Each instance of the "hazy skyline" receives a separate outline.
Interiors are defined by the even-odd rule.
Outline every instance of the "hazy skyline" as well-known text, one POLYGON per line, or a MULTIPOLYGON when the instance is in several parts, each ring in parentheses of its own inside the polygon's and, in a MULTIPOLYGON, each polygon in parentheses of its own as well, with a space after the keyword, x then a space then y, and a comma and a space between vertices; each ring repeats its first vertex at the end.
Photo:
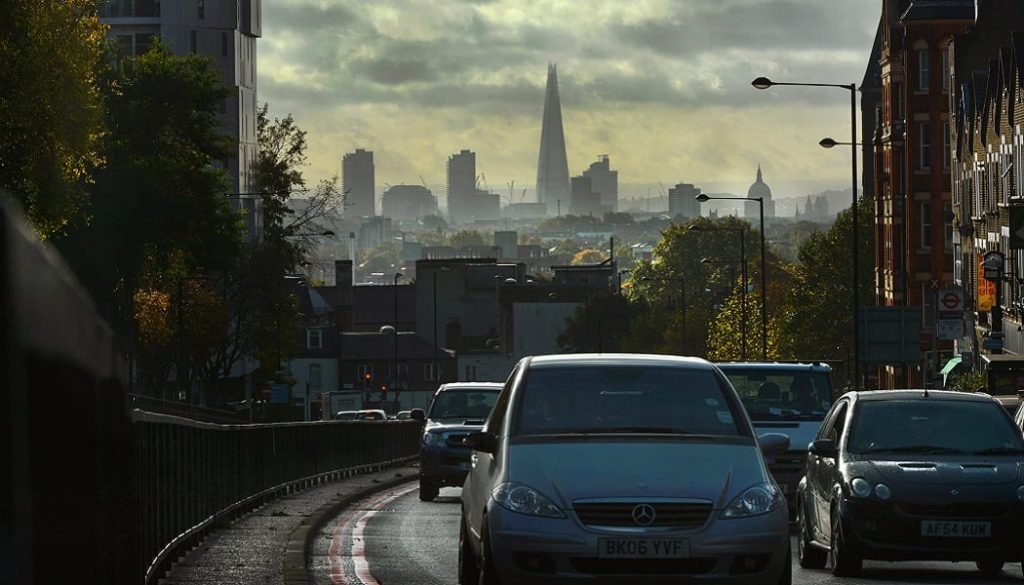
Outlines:
POLYGON ((818 188, 848 184, 849 154, 821 149, 817 143, 824 135, 849 140, 849 95, 841 90, 786 88, 758 91, 749 84, 761 74, 778 80, 847 83, 862 80, 880 12, 879 0, 638 0, 634 1, 520 0, 280 0, 266 4, 258 60, 259 100, 269 102, 274 116, 291 112, 309 135, 309 180, 339 173, 341 155, 358 147, 374 151, 378 185, 408 183, 443 184, 446 157, 466 147, 478 153, 478 172, 486 173, 490 189, 507 194, 507 181, 534 190, 547 64, 557 62, 570 174, 578 174, 601 154, 608 154, 624 185, 683 181, 714 190, 744 190, 753 180, 758 162, 777 197, 797 196, 818 188))

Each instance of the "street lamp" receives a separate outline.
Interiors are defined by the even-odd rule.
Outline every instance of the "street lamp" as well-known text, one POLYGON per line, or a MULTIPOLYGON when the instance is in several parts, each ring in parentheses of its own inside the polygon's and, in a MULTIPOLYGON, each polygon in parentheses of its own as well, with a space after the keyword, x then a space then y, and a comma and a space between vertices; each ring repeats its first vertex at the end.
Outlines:
POLYGON ((680 285, 681 297, 682 321, 682 330, 683 342, 682 347, 684 355, 687 351, 687 339, 686 292, 685 281, 683 278, 673 277, 660 278, 646 276, 641 278, 641 281, 668 283, 677 283, 680 285))
MULTIPOLYGON (((851 140, 850 144, 852 155, 852 202, 851 206, 852 222, 853 279, 852 294, 852 312, 854 332, 853 338, 854 352, 853 367, 854 389, 861 389, 860 362, 859 285, 859 224, 857 211, 858 201, 858 191, 857 132, 857 87, 856 83, 846 84, 803 83, 787 82, 774 82, 765 77, 759 77, 752 82, 753 87, 763 91, 773 86, 792 86, 837 88, 850 91, 851 118, 851 140)), ((829 138, 820 142, 822 147, 831 148, 839 144, 829 138)))
POLYGON ((400 272, 395 272, 393 279, 394 305, 393 321, 394 329, 394 370, 391 385, 391 390, 395 391, 397 387, 399 358, 399 344, 398 309, 398 280, 404 275, 400 272))
POLYGON ((704 193, 702 193, 696 196, 697 201, 704 202, 711 200, 729 200, 756 201, 759 205, 759 218, 761 245, 760 248, 761 280, 762 359, 766 362, 768 358, 767 343, 767 293, 766 280, 767 276, 766 259, 766 248, 764 214, 764 197, 734 197, 710 196, 704 193))
MULTIPOLYGON (((748 356, 747 347, 748 317, 746 296, 748 291, 748 287, 747 266, 745 248, 745 237, 746 229, 741 227, 705 227, 698 225, 691 225, 688 230, 698 232, 711 232, 716 231, 729 232, 734 231, 738 233, 740 237, 740 257, 742 286, 741 291, 741 315, 742 360, 746 361, 748 356)), ((708 259, 704 258, 701 263, 705 263, 708 259)))
POLYGON ((437 323, 437 284, 438 276, 442 273, 446 273, 452 270, 448 267, 441 267, 433 273, 432 283, 433 287, 433 329, 434 363, 433 369, 436 380, 440 383, 442 379, 440 375, 438 354, 437 323))

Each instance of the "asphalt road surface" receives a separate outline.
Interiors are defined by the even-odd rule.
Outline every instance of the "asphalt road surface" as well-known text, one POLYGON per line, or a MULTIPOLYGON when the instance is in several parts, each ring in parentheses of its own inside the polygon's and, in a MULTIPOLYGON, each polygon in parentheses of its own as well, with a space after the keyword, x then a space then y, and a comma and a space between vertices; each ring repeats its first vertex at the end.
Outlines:
MULTIPOLYGON (((343 513, 324 528, 312 552, 311 564, 317 585, 455 585, 459 512, 459 488, 443 489, 439 498, 431 503, 420 502, 417 496, 416 484, 412 483, 372 498, 343 513)), ((881 585, 903 583, 927 585, 1021 583, 1022 575, 1020 564, 1008 565, 1001 576, 983 577, 971 563, 900 563, 866 562, 863 575, 855 579, 833 577, 828 571, 809 571, 799 568, 794 558, 794 584, 819 585, 840 583, 881 585)))

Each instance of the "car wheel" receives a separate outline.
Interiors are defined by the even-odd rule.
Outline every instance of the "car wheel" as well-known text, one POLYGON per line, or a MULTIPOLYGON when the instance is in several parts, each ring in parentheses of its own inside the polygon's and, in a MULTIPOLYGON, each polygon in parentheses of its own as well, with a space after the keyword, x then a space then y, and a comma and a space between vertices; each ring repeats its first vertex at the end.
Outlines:
POLYGON ((431 482, 426 478, 421 477, 419 485, 419 499, 424 502, 431 502, 439 495, 439 487, 435 484, 431 482))
POLYGON ((790 547, 787 547, 785 556, 783 562, 785 563, 782 575, 779 580, 779 585, 792 585, 792 552, 790 547))
POLYGON ((480 577, 476 558, 468 539, 468 532, 465 524, 464 517, 460 521, 459 544, 458 567, 458 585, 478 585, 480 577))
POLYGON ((986 574, 994 574, 999 573, 1003 570, 1004 562, 997 560, 987 559, 976 562, 978 570, 986 574))
POLYGON ((832 573, 836 576, 855 576, 861 571, 863 560, 854 546, 851 535, 846 534, 838 509, 833 508, 831 515, 831 543, 829 555, 832 567, 832 573))
POLYGON ((811 541, 810 531, 805 507, 799 504, 797 513, 799 526, 798 549, 798 561, 801 567, 805 569, 822 569, 826 566, 828 559, 828 552, 814 546, 811 541))
POLYGON ((478 559, 478 573, 479 571, 478 585, 500 585, 493 563, 491 552, 489 529, 485 519, 481 531, 480 555, 478 559))

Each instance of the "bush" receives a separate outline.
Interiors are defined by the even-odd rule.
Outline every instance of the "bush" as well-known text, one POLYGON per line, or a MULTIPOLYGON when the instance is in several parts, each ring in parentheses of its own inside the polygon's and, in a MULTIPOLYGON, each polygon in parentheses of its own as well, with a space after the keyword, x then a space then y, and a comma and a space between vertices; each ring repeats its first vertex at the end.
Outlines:
POLYGON ((974 371, 969 371, 954 375, 949 386, 950 390, 965 392, 973 392, 987 389, 988 377, 986 372, 974 371))

